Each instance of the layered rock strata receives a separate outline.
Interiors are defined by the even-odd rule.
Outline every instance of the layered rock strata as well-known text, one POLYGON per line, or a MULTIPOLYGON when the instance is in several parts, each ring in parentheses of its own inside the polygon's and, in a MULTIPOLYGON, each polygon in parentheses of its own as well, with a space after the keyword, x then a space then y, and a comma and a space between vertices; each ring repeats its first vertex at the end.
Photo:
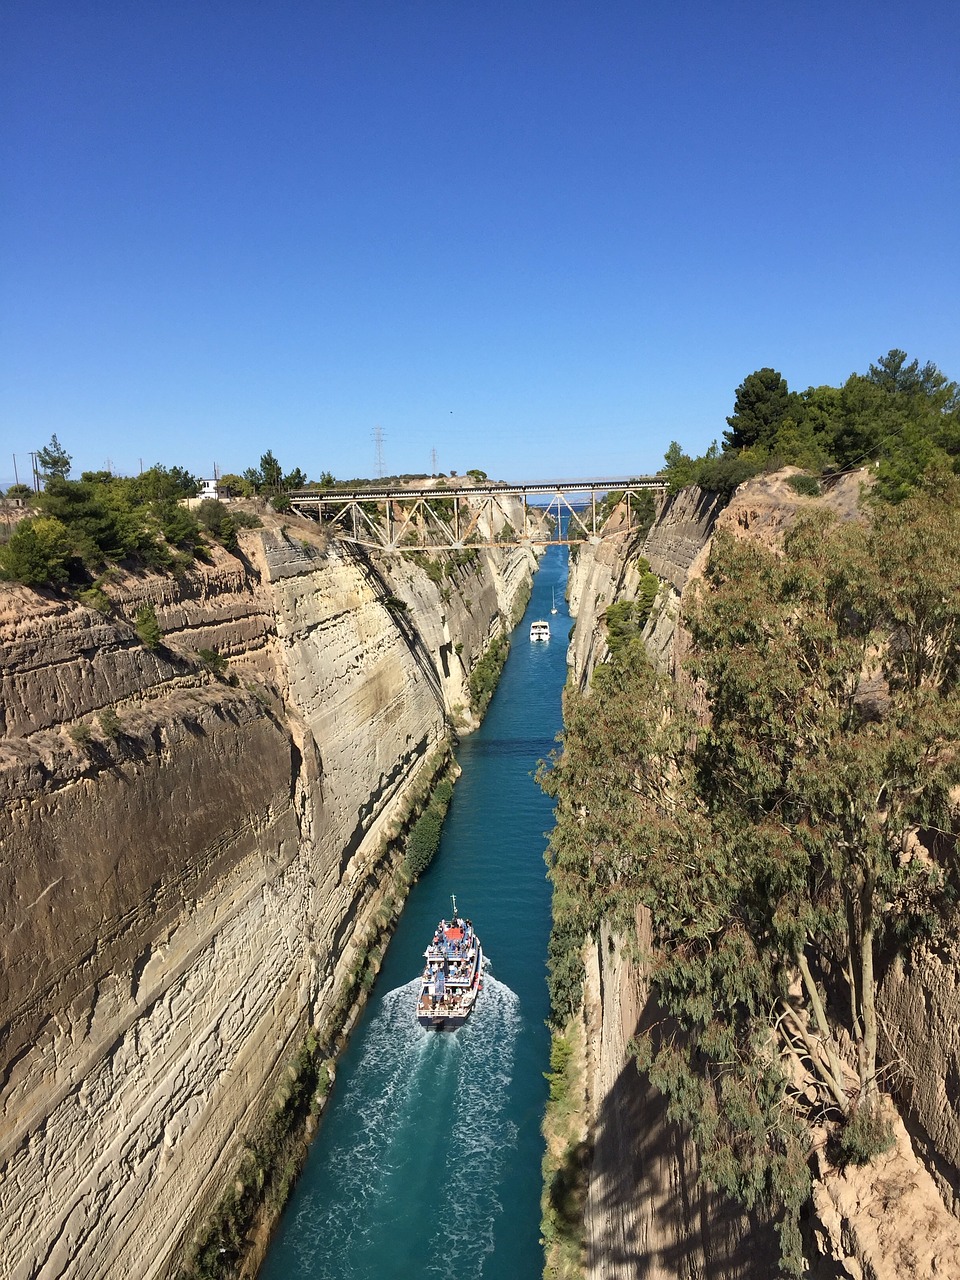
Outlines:
POLYGON ((530 552, 486 552, 439 587, 411 562, 375 564, 294 517, 244 536, 238 556, 214 547, 212 563, 182 577, 126 576, 104 585, 112 605, 108 617, 55 594, 0 588, 0 650, 2 690, 0 890, 0 1276, 14 1280, 38 1277, 169 1276, 178 1270, 184 1240, 217 1196, 305 1029, 322 1023, 390 879, 382 839, 466 693, 466 675, 529 582, 530 552), (157 651, 144 647, 133 623, 144 604, 154 608, 165 641, 157 651))

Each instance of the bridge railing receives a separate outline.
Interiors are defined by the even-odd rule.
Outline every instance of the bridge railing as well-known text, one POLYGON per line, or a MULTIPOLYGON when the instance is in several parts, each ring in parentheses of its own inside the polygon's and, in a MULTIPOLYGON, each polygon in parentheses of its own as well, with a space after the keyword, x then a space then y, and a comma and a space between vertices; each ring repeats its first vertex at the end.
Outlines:
POLYGON ((457 550, 471 547, 573 545, 599 540, 606 532, 628 533, 633 526, 634 508, 643 493, 663 492, 666 480, 658 475, 626 478, 449 486, 335 489, 301 489, 288 495, 294 508, 336 528, 337 537, 365 546, 388 552, 457 550), (625 499, 626 522, 610 529, 604 498, 613 491, 625 499))

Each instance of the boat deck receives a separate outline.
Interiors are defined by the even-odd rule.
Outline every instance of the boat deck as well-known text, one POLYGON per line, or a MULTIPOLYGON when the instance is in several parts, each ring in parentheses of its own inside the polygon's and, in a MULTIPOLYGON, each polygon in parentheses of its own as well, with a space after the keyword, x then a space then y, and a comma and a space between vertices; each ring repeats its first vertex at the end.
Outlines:
POLYGON ((466 929, 441 922, 433 940, 423 953, 426 963, 422 974, 416 1015, 421 1025, 443 1029, 455 1027, 463 1024, 471 1012, 482 984, 482 945, 470 926, 466 929))

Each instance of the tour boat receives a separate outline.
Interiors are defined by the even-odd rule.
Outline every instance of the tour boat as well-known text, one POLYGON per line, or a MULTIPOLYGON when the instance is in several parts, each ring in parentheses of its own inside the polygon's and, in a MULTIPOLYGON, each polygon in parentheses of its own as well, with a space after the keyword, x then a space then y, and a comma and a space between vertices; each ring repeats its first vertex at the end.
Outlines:
POLYGON ((533 642, 542 642, 549 641, 551 635, 549 622, 545 620, 536 620, 531 623, 530 630, 530 640, 533 642))
POLYGON ((425 965, 421 977, 417 1008, 417 1021, 424 1027, 440 1031, 457 1029, 466 1022, 475 1005, 483 984, 483 954, 481 945, 470 921, 458 915, 454 897, 452 919, 440 921, 433 938, 424 953, 425 965))

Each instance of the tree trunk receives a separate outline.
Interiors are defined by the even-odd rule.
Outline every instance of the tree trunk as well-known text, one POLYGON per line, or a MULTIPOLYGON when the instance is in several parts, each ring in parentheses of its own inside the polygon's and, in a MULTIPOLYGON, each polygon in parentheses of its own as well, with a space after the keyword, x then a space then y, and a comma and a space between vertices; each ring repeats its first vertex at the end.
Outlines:
POLYGON ((861 1010, 863 1033, 859 1046, 859 1059, 862 1102, 872 1109, 876 1106, 878 1099, 876 1071, 878 1030, 875 997, 873 905, 873 876, 869 872, 865 875, 861 895, 860 964, 861 1010))
POLYGON ((843 1067, 830 1028, 819 992, 802 949, 799 949, 795 957, 821 1039, 821 1043, 829 1065, 830 1073, 836 1083, 836 1087, 832 1091, 838 1103, 846 1113, 849 1104, 843 1091, 843 1067))

